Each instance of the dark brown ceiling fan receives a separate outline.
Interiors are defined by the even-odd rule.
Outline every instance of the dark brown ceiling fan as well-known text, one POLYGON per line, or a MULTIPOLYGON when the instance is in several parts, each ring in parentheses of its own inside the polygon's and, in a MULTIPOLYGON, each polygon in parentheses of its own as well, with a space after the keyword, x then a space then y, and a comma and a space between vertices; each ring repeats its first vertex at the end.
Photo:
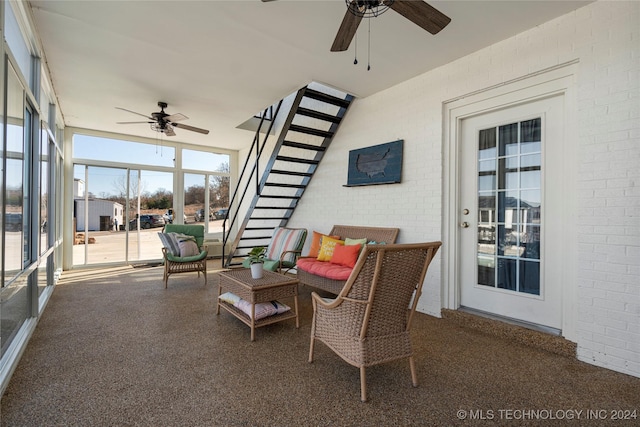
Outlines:
POLYGON ((170 114, 166 113, 164 110, 169 105, 165 102, 160 101, 158 104, 162 111, 151 113, 150 116, 120 107, 115 108, 132 113, 147 118, 147 121, 121 122, 117 122, 117 124, 136 124, 143 123, 150 124, 152 130, 162 133, 168 136, 175 136, 174 128, 178 128, 204 134, 208 134, 209 130, 199 128, 180 123, 177 122, 188 119, 188 117, 180 113, 170 114))
POLYGON ((347 2, 348 8, 331 48, 332 53, 347 50, 354 36, 363 17, 377 16, 390 8, 404 17, 432 34, 436 34, 449 24, 451 19, 427 3, 421 0, 352 0, 347 2))
MULTIPOLYGON (((404 17, 432 34, 436 34, 449 24, 451 19, 427 3, 421 0, 344 0, 347 5, 347 9, 332 46, 331 47, 331 52, 338 52, 347 50, 354 36, 363 17, 370 17, 377 16, 390 8, 404 17)), ((265 3, 273 0, 261 0, 265 3)))

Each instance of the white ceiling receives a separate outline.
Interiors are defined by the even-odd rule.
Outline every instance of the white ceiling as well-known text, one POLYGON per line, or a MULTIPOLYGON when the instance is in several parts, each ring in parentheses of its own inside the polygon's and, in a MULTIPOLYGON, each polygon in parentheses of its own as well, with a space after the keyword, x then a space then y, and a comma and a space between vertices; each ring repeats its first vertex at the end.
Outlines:
POLYGON ((258 112, 313 81, 320 82, 360 97, 368 96, 585 5, 589 1, 429 1, 431 5, 452 18, 452 22, 436 36, 430 34, 391 10, 371 20, 370 71, 366 71, 369 21, 363 20, 358 32, 358 65, 353 64, 355 42, 347 52, 331 53, 330 47, 346 10, 344 1, 281 0, 263 3, 259 0, 230 1, 148 0, 141 1, 45 0, 31 2, 33 15, 66 125, 153 138, 157 135, 145 124, 115 124, 119 121, 133 121, 144 118, 116 109, 120 107, 146 114, 159 110, 157 101, 169 103, 168 113, 182 113, 189 117, 185 124, 212 130, 207 136, 176 128, 175 141, 238 149, 251 143, 252 134, 235 128, 258 112))

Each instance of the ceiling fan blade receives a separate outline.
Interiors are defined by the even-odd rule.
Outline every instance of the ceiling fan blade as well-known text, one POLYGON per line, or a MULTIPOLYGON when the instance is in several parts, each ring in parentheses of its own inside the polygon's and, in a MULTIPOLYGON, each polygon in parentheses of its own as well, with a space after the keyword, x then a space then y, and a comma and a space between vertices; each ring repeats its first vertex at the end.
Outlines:
POLYGON ((432 34, 436 34, 449 24, 451 19, 427 3, 422 1, 402 0, 395 0, 389 7, 407 19, 411 21, 432 34))
POLYGON ((173 129, 174 128, 170 126, 166 126, 163 132, 163 133, 168 136, 174 136, 176 135, 173 129))
POLYGON ((179 121, 188 119, 188 117, 183 114, 179 113, 177 113, 164 117, 164 120, 171 122, 179 121))
POLYGON ((154 123, 156 122, 148 121, 130 121, 128 122, 116 122, 116 124, 143 124, 141 123, 148 124, 154 123))
POLYGON ((330 51, 335 52, 346 51, 356 33, 358 27, 363 17, 354 15, 348 9, 345 14, 330 51))
POLYGON ((191 131, 200 133, 205 135, 209 133, 209 130, 199 128, 179 123, 171 123, 172 126, 191 131))
POLYGON ((148 116, 144 114, 143 114, 130 110, 120 107, 114 107, 117 109, 125 111, 138 115, 145 117, 151 120, 155 120, 153 118, 148 116))

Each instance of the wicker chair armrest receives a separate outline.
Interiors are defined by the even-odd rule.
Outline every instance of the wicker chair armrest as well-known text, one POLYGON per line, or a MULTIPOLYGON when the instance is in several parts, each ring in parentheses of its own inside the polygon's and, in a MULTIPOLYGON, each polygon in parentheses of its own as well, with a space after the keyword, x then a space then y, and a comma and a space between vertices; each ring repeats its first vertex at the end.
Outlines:
POLYGON ((312 292, 311 295, 313 302, 317 304, 317 308, 328 309, 332 309, 336 308, 342 304, 342 299, 338 298, 334 299, 331 303, 328 302, 318 294, 316 292, 312 292))
POLYGON ((289 254, 294 253, 292 254, 297 254, 299 255, 295 256, 295 260, 299 259, 301 256, 302 251, 300 250, 286 250, 288 251, 283 251, 280 256, 280 262, 282 263, 286 255, 289 254))

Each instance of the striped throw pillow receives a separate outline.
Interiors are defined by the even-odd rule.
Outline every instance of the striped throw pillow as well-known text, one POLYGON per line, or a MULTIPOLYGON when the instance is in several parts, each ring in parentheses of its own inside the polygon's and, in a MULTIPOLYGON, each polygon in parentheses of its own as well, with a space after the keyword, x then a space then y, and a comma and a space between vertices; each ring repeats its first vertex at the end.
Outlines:
POLYGON ((165 233, 159 232, 158 235, 163 245, 167 250, 168 253, 175 256, 180 256, 180 250, 178 242, 175 237, 175 233, 165 233))

